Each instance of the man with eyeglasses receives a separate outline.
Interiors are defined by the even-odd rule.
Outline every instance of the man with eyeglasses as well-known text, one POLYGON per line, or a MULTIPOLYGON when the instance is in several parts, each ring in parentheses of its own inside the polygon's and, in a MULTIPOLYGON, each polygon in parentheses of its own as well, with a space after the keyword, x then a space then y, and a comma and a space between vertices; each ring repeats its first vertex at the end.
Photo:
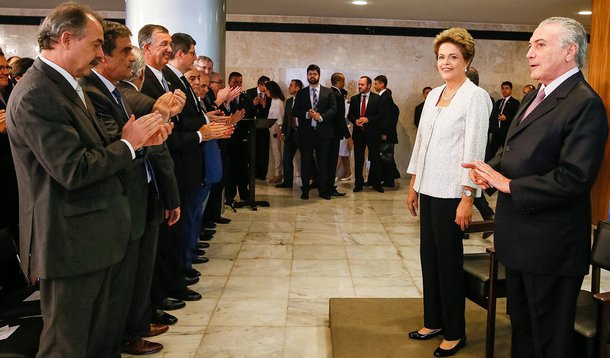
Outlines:
POLYGON ((210 57, 204 56, 199 56, 195 62, 195 68, 199 71, 205 74, 209 77, 211 73, 213 70, 213 62, 210 57))

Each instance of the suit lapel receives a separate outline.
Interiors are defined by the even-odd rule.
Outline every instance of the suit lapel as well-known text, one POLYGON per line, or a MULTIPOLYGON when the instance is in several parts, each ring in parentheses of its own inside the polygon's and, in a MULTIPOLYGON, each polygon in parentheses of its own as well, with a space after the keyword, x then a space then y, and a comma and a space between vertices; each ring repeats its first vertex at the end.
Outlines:
POLYGON ((538 92, 536 90, 529 99, 526 105, 520 107, 515 117, 507 135, 507 140, 528 128, 527 127, 553 109, 566 97, 576 84, 584 79, 583 74, 579 72, 568 78, 539 104, 522 122, 520 118, 523 113, 530 105, 534 100, 538 92))
POLYGON ((38 58, 35 64, 37 64, 41 70, 47 74, 51 80, 57 84, 63 94, 71 101, 87 116, 95 130, 103 141, 106 143, 108 142, 108 137, 104 129, 99 124, 97 120, 93 105, 89 99, 86 93, 83 92, 87 108, 75 90, 70 84, 61 74, 38 58))

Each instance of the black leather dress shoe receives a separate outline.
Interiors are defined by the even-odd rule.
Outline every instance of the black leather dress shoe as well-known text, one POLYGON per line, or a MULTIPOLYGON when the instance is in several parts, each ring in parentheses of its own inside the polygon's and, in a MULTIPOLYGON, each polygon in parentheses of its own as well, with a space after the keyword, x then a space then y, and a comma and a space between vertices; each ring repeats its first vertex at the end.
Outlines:
POLYGON ((437 357, 447 357, 455 355, 457 352, 466 346, 466 337, 462 337, 464 338, 460 339, 456 346, 450 349, 446 350, 439 347, 434 351, 434 356, 437 357))
POLYGON ((357 185, 353 188, 353 192, 359 192, 363 190, 363 187, 361 185, 357 185))
POLYGON ((373 189, 376 191, 380 193, 384 193, 384 190, 382 186, 380 185, 375 185, 374 184, 373 189))
POLYGON ((203 232, 204 232, 208 234, 212 235, 216 234, 217 231, 214 229, 208 229, 204 228, 204 229, 200 231, 203 232))
POLYGON ((319 197, 326 200, 330 200, 331 199, 331 195, 325 194, 319 194, 319 197))
POLYGON ((199 256, 204 256, 205 254, 205 250, 197 248, 198 249, 196 249, 192 252, 196 254, 199 256))
POLYGON ((187 304, 183 301, 184 300, 167 297, 168 298, 164 298, 160 306, 161 309, 169 311, 184 308, 187 304))
POLYGON ((208 241, 212 239, 213 238, 213 234, 206 232, 208 231, 203 231, 200 233, 199 240, 202 241, 208 241))
POLYGON ((213 222, 217 224, 229 224, 231 221, 232 220, 227 218, 221 217, 216 218, 212 219, 213 222))
POLYGON ((287 183, 281 183, 274 186, 277 188, 292 188, 292 185, 287 183))
POLYGON ((175 324, 178 320, 176 317, 163 311, 158 309, 153 312, 152 323, 154 324, 158 324, 171 325, 175 324))
POLYGON ((198 242, 197 244, 197 248, 200 249, 205 249, 210 247, 210 244, 207 242, 198 242))
POLYGON ((201 276, 201 273, 197 270, 193 268, 192 268, 184 271, 185 275, 191 277, 197 277, 201 276))
POLYGON ((305 192, 301 193, 301 194, 300 198, 304 200, 308 200, 309 198, 309 194, 308 192, 305 192))
POLYGON ((408 335, 410 339, 419 340, 427 340, 442 334, 444 333, 444 329, 438 329, 440 330, 433 331, 430 333, 426 334, 422 334, 417 331, 410 332, 408 335))
POLYGON ((186 276, 182 277, 182 281, 185 286, 189 286, 195 284, 200 281, 199 277, 192 277, 184 275, 186 276))
POLYGON ((198 256, 191 259, 191 263, 194 264, 200 264, 209 262, 209 259, 206 257, 202 256, 198 256))
POLYGON ((205 227, 203 228, 213 229, 217 226, 214 222, 208 221, 209 222, 205 222, 203 226, 205 227))
POLYGON ((185 288, 177 292, 172 293, 171 296, 178 299, 185 301, 196 301, 201 300, 202 296, 198 293, 188 288, 185 288))
POLYGON ((339 196, 344 196, 347 194, 345 193, 339 192, 336 190, 334 190, 331 194, 331 196, 336 196, 341 197, 339 196))

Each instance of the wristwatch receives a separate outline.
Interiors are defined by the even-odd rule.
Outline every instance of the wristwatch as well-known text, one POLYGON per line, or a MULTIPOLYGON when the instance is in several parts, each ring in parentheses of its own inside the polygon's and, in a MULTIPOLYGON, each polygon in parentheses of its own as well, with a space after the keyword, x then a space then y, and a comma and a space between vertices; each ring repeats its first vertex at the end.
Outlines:
POLYGON ((474 192, 472 190, 468 189, 464 189, 463 192, 463 194, 467 197, 472 197, 474 196, 474 192))

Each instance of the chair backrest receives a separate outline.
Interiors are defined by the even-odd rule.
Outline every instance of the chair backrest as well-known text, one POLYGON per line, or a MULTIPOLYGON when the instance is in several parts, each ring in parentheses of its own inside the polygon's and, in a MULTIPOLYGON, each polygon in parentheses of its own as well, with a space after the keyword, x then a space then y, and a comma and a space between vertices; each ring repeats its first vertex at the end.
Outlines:
POLYGON ((5 228, 0 230, 0 296, 28 286, 29 284, 27 278, 22 272, 15 243, 8 229, 5 228))
POLYGON ((595 234, 592 250, 592 257, 591 262, 593 266, 596 266, 610 271, 610 223, 605 221, 599 221, 595 234))

